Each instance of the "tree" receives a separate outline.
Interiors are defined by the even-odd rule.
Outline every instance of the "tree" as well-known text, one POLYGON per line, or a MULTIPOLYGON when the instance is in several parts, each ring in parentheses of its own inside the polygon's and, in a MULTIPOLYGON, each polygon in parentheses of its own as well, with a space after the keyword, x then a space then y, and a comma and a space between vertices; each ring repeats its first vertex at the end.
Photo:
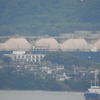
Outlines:
POLYGON ((70 90, 79 91, 86 91, 90 86, 90 81, 89 80, 77 79, 79 80, 70 79, 69 80, 65 80, 64 83, 70 87, 70 90))
POLYGON ((44 60, 48 60, 52 62, 52 63, 56 63, 59 64, 64 65, 66 69, 70 69, 72 65, 79 66, 79 67, 83 67, 85 65, 85 61, 81 59, 81 58, 68 53, 60 51, 54 51, 56 52, 51 52, 46 55, 43 59, 44 60))
POLYGON ((2 59, 3 62, 7 64, 9 64, 11 61, 11 57, 5 56, 3 56, 2 59))

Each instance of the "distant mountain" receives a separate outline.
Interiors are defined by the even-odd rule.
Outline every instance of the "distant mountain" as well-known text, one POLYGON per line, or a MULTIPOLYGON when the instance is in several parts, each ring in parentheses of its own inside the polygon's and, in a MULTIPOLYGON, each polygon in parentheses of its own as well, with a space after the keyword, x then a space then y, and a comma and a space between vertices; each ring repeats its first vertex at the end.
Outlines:
POLYGON ((12 35, 16 34, 25 35, 42 35, 46 34, 54 36, 54 35, 58 35, 62 33, 73 32, 76 30, 99 30, 100 28, 100 0, 0 0, 0 35, 12 35))

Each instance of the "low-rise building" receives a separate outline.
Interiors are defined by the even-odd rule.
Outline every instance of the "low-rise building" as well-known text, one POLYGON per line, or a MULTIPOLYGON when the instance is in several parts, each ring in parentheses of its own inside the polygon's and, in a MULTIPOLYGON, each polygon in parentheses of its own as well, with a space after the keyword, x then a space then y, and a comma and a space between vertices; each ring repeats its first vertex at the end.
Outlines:
POLYGON ((10 58, 14 61, 21 61, 32 62, 37 63, 41 61, 41 59, 46 55, 44 54, 35 54, 27 53, 24 51, 16 51, 15 53, 15 51, 11 54, 4 54, 5 56, 12 57, 10 58))

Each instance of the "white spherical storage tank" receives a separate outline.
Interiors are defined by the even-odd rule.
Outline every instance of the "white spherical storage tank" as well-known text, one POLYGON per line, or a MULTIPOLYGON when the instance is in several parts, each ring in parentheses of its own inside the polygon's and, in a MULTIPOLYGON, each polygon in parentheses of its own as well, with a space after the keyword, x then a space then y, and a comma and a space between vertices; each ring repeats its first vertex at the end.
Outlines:
POLYGON ((90 51, 91 49, 90 44, 89 44, 83 39, 69 39, 65 41, 62 45, 64 49, 64 50, 73 51, 90 51))
POLYGON ((54 51, 59 49, 59 43, 53 38, 42 38, 40 39, 35 42, 35 46, 38 47, 43 47, 48 49, 49 50, 54 51))
POLYGON ((6 45, 5 50, 23 50, 24 51, 32 49, 32 45, 24 38, 11 38, 9 39, 3 44, 6 45))

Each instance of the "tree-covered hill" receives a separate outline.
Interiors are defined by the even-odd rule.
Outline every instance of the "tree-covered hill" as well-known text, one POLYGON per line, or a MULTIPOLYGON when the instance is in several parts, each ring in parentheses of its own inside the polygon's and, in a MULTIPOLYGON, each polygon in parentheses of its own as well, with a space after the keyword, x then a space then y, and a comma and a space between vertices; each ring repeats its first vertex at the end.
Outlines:
POLYGON ((65 67, 65 69, 69 70, 67 69, 71 70, 74 68, 71 66, 75 65, 73 66, 84 67, 88 68, 91 67, 98 68, 99 70, 100 66, 99 68, 100 64, 98 64, 94 62, 87 62, 85 61, 81 58, 77 56, 75 56, 71 54, 65 52, 59 51, 54 51, 49 53, 41 60, 47 61, 51 61, 52 63, 56 63, 62 65, 66 66, 65 67))
POLYGON ((74 32, 76 30, 99 30, 100 28, 100 5, 100 0, 0 0, 0 35, 12 35, 16 34, 25 35, 42 35, 46 34, 53 35, 58 35, 62 33, 70 32, 74 32))

